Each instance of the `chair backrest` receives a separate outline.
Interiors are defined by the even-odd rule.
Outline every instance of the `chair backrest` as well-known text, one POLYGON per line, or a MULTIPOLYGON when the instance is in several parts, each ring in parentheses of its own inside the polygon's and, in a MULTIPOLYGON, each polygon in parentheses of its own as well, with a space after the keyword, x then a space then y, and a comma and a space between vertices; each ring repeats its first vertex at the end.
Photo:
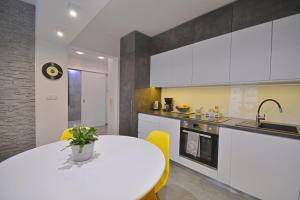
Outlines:
POLYGON ((63 141, 71 139, 73 136, 72 131, 71 133, 72 128, 67 128, 69 129, 64 130, 60 137, 60 140, 63 141))
POLYGON ((162 187, 164 187, 167 182, 169 177, 170 167, 170 137, 168 133, 163 131, 155 130, 148 135, 147 140, 148 141, 155 145, 161 150, 164 155, 166 161, 166 165, 164 173, 160 180, 157 184, 154 189, 156 194, 162 187))

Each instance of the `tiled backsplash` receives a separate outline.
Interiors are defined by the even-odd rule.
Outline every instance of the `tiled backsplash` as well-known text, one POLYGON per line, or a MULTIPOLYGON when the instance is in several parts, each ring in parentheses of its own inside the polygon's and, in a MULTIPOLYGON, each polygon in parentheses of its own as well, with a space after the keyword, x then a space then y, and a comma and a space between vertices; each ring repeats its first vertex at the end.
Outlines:
POLYGON ((266 114, 266 120, 281 123, 300 124, 300 84, 275 84, 271 85, 254 85, 232 86, 221 86, 199 87, 173 88, 162 88, 162 103, 165 97, 170 97, 174 98, 174 105, 183 104, 187 104, 191 106, 193 110, 203 106, 205 111, 217 105, 220 107, 220 111, 226 116, 250 119, 254 119, 259 105, 263 99, 272 98, 278 101, 282 105, 283 113, 280 113, 276 105, 272 102, 268 102, 262 107, 261 112, 266 114))

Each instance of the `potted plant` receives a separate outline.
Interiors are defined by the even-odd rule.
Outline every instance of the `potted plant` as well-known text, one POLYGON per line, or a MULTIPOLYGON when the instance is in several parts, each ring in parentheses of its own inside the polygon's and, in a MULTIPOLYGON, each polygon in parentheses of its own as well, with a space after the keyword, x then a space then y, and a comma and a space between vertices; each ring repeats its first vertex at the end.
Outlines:
POLYGON ((73 136, 70 140, 71 140, 70 145, 72 149, 72 154, 73 160, 78 162, 85 161, 89 159, 93 156, 94 148, 94 142, 98 139, 96 134, 97 130, 95 128, 91 127, 91 128, 81 125, 77 127, 75 127, 70 130, 73 136))

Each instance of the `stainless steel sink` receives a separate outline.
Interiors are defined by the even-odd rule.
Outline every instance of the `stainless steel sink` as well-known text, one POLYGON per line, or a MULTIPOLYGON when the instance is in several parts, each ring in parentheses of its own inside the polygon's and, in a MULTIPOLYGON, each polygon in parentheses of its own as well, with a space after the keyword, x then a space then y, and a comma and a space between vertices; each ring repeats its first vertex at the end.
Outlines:
POLYGON ((296 126, 284 125, 279 124, 267 123, 261 123, 259 126, 259 128, 269 129, 288 132, 298 133, 298 130, 296 126))
POLYGON ((236 125, 239 126, 254 128, 263 129, 278 131, 282 132, 299 133, 297 126, 273 123, 264 122, 257 126, 255 121, 245 121, 238 124, 236 125))

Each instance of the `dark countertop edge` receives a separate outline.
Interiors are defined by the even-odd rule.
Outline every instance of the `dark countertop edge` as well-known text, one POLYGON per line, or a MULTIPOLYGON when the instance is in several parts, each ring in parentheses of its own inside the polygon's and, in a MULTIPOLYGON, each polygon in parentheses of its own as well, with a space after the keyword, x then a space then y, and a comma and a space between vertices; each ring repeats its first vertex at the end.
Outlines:
POLYGON ((274 136, 281 137, 285 138, 294 139, 300 140, 300 134, 298 135, 292 133, 284 132, 280 132, 274 131, 263 129, 247 127, 235 125, 229 125, 219 124, 219 127, 228 128, 238 130, 250 132, 260 134, 274 136))
MULTIPOLYGON (((209 124, 216 125, 219 127, 228 128, 238 130, 251 132, 261 134, 286 138, 295 139, 300 140, 300 134, 297 135, 292 133, 284 132, 280 132, 263 129, 240 126, 239 126, 235 124, 225 124, 229 122, 228 121, 233 120, 247 121, 247 119, 241 119, 233 118, 229 118, 229 120, 227 121, 222 123, 206 122, 204 123, 209 124)), ((195 121, 199 122, 199 120, 191 119, 187 118, 183 118, 176 116, 172 116, 172 114, 168 115, 169 113, 168 114, 164 114, 156 112, 140 112, 138 113, 145 114, 161 117, 169 118, 173 119, 191 121, 195 121)))

